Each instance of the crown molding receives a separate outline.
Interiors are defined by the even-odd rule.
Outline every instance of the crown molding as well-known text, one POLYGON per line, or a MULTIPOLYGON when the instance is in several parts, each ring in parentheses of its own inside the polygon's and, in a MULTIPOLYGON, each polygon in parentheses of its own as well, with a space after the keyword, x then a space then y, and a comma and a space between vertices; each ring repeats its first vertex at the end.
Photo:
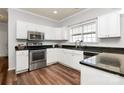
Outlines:
POLYGON ((24 10, 17 8, 13 8, 13 9, 18 11, 21 12, 25 13, 38 17, 51 21, 58 23, 60 22, 58 21, 44 16, 41 16, 37 14, 24 10))
POLYGON ((87 11, 91 10, 91 8, 87 8, 83 10, 74 14, 63 19, 58 22, 60 23, 69 19, 70 18, 80 14, 81 13, 87 12, 87 11))
POLYGON ((40 17, 44 19, 58 23, 60 23, 67 20, 68 19, 77 15, 81 13, 87 12, 87 11, 91 10, 91 8, 87 8, 81 11, 74 14, 63 19, 58 21, 59 20, 55 20, 44 16, 41 16, 37 14, 24 10, 17 8, 13 8, 13 9, 18 11, 21 12, 33 15, 33 16, 40 17))

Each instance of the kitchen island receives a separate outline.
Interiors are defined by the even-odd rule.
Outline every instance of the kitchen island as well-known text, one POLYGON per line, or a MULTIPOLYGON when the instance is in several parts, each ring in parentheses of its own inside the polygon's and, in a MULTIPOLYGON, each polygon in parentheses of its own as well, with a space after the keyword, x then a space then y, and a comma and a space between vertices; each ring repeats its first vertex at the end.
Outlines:
POLYGON ((91 57, 92 58, 85 59, 81 61, 80 62, 81 66, 82 64, 81 71, 81 84, 92 85, 92 84, 95 85, 100 85, 98 84, 102 85, 104 84, 107 85, 124 84, 124 55, 122 54, 105 53, 104 53, 100 53, 99 55, 91 57))

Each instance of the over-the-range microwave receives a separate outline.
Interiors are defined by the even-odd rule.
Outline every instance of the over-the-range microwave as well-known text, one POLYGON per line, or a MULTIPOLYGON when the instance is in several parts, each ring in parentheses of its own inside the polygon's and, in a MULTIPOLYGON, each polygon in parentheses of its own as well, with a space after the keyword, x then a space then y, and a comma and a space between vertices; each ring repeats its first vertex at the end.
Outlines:
POLYGON ((28 34, 28 40, 34 40, 39 41, 44 40, 44 33, 40 32, 30 31, 29 30, 27 36, 28 34))

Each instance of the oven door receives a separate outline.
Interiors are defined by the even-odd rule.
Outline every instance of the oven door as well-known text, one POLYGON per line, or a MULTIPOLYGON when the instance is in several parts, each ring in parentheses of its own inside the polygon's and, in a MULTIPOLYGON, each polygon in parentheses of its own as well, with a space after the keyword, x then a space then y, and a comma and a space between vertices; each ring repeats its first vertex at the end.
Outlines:
POLYGON ((42 62, 46 61, 46 50, 44 49, 40 50, 30 50, 30 64, 33 64, 38 62, 42 62))

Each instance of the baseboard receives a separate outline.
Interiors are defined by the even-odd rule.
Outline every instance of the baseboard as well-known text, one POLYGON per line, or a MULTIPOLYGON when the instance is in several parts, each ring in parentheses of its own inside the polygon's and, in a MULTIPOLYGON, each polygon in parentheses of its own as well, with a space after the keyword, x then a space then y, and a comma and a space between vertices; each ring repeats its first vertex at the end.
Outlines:
POLYGON ((68 65, 64 64, 60 62, 56 62, 67 67, 75 70, 80 72, 81 71, 68 65))
POLYGON ((15 67, 11 68, 9 68, 8 71, 15 70, 15 67))
POLYGON ((25 70, 17 71, 16 70, 16 74, 18 74, 23 73, 28 71, 28 69, 23 69, 25 70))
POLYGON ((59 62, 51 62, 53 63, 48 63, 47 66, 52 65, 57 63, 59 62))

